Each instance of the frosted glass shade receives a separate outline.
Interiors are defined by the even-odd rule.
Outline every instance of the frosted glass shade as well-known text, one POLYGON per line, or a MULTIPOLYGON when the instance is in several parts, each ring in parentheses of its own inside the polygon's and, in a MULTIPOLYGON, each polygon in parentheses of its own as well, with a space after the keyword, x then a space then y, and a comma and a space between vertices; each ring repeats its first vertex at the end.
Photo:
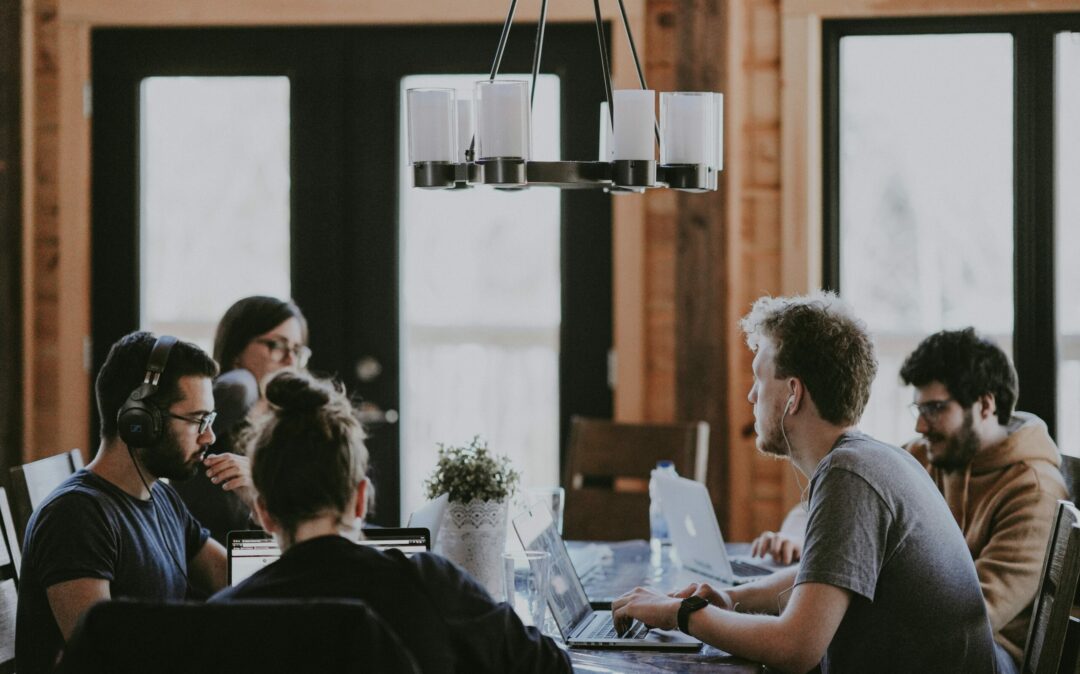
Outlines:
POLYGON ((716 127, 715 94, 711 92, 664 92, 660 94, 661 110, 661 164, 686 164, 711 165, 716 151, 716 127))
POLYGON ((614 158, 614 144, 611 118, 608 103, 605 101, 600 103, 599 132, 599 145, 598 160, 604 162, 611 162, 614 158))
POLYGON ((712 156, 710 164, 716 171, 722 171, 723 165, 724 114, 723 105, 724 96, 720 93, 714 93, 715 103, 715 123, 713 127, 713 131, 712 156))
POLYGON ((460 163, 467 161, 466 154, 473 142, 474 135, 475 131, 473 109, 473 102, 469 99, 457 99, 457 157, 456 161, 460 163))
POLYGON ((454 162, 456 154, 456 92, 451 88, 418 88, 407 90, 408 146, 409 163, 426 162, 454 162))
POLYGON ((614 123, 614 160, 654 160, 655 94, 653 90, 635 90, 614 90, 613 95, 613 103, 615 108, 614 123))
POLYGON ((529 82, 516 80, 484 80, 476 83, 475 87, 477 160, 494 159, 530 159, 531 125, 529 99, 529 82))

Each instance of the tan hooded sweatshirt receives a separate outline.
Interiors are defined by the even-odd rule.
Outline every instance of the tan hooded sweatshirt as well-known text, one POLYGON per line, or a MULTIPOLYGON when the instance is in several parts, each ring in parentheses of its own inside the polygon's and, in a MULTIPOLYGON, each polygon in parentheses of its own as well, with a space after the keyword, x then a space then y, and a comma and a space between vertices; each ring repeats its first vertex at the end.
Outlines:
POLYGON ((976 567, 995 639, 1019 662, 1022 656, 1031 614, 1031 607, 1037 591, 1058 500, 1067 498, 1067 491, 1059 469, 1060 455, 1043 421, 1031 414, 1018 412, 1010 420, 1007 438, 999 444, 979 451, 966 470, 948 472, 928 464, 925 441, 916 439, 906 447, 928 470, 944 497, 963 533, 976 567))

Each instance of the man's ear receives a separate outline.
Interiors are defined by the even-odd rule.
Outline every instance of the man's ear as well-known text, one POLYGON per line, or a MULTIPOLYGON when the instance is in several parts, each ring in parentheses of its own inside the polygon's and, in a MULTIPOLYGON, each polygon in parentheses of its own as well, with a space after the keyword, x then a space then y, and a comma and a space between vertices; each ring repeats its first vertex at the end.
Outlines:
POLYGON ((977 399, 981 403, 980 408, 980 419, 986 419, 992 416, 996 416, 996 399, 992 393, 985 393, 977 399))

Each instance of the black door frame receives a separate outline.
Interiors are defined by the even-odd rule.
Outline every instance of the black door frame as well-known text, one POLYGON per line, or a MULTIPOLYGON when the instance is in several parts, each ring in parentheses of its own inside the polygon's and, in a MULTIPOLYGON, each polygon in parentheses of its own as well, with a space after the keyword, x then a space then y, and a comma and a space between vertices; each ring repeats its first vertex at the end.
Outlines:
MULTIPOLYGON (((398 364, 397 225, 399 85, 405 75, 488 71, 501 26, 472 26, 170 29, 98 29, 92 33, 93 89, 97 112, 93 125, 92 189, 93 193, 92 319, 94 368, 99 368, 112 342, 139 325, 137 117, 139 82, 148 75, 287 75, 291 78, 293 128, 291 168, 292 172, 293 296, 310 320, 314 369, 340 374, 353 392, 387 407, 397 407, 400 394, 398 371, 367 388, 355 379, 353 363, 360 353, 373 355, 384 364, 398 364), (389 292, 364 292, 385 283, 384 278, 395 278, 389 292), (333 168, 320 175, 304 168, 315 165, 333 168), (303 274, 304 269, 319 269, 319 275, 303 274), (371 101, 393 102, 377 109, 371 101), (347 292, 326 293, 335 286, 347 292)), ((597 190, 562 192, 562 321, 560 341, 560 464, 564 455, 569 419, 574 414, 611 418, 613 406, 606 359, 612 343, 612 261, 610 196, 597 190)), ((542 71, 561 77, 562 156, 581 159, 596 157, 599 105, 604 95, 599 65, 582 67, 578 54, 596 52, 594 24, 556 24, 547 29, 542 71)), ((387 502, 380 502, 375 521, 394 525, 400 520, 398 451, 388 458, 373 451, 373 468, 387 502)), ((524 26, 513 29, 501 71, 527 73, 532 55, 532 32, 524 26)))
POLYGON ((1036 414, 1045 421, 1052 436, 1056 433, 1057 403, 1057 348, 1055 292, 1054 133, 1054 35, 1063 31, 1080 31, 1080 13, 1052 14, 827 20, 822 25, 823 213, 823 286, 840 292, 840 145, 839 130, 840 98, 839 83, 841 38, 849 36, 984 33, 1010 33, 1014 41, 1014 162, 1014 314, 1013 359, 1021 385, 1017 408, 1036 414))

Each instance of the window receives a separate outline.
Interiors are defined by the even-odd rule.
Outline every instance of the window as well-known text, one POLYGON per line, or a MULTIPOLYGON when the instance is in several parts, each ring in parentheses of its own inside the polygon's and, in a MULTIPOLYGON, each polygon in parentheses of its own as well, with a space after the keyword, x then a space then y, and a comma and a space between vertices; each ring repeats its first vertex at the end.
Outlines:
POLYGON ((287 77, 149 77, 142 80, 139 146, 140 308, 141 328, 192 340, 210 352, 217 322, 233 301, 252 294, 290 297, 290 83, 287 77))
POLYGON ((1065 450, 1080 450, 1080 345, 1072 346, 1080 330, 1080 277, 1062 261, 1080 246, 1080 200, 1066 186, 1080 183, 1080 139, 1073 124, 1062 123, 1080 116, 1080 52, 1074 31, 1080 30, 1080 14, 932 19, 844 20, 824 23, 825 286, 837 289, 867 321, 877 340, 881 368, 861 427, 885 440, 900 443, 914 436, 913 422, 903 409, 912 394, 899 384, 899 365, 923 337, 938 330, 972 326, 999 343, 1014 359, 1020 379, 1019 408, 1042 416, 1065 450))
MULTIPOLYGON (((401 466, 402 512, 410 512, 423 503, 422 484, 435 465, 437 443, 467 444, 476 433, 486 439, 494 453, 508 455, 528 486, 559 484, 559 371, 561 306, 561 215, 559 190, 542 188, 511 192, 476 187, 467 193, 406 189, 400 190, 401 292, 401 466)), ((533 112, 534 158, 556 161, 560 139, 559 77, 540 75, 533 112)), ((408 76, 401 81, 402 111, 406 89, 415 87, 452 87, 471 99, 473 83, 486 75, 408 76)), ((407 138, 403 114, 401 132, 401 185, 411 184, 411 168, 405 163, 407 138)))

